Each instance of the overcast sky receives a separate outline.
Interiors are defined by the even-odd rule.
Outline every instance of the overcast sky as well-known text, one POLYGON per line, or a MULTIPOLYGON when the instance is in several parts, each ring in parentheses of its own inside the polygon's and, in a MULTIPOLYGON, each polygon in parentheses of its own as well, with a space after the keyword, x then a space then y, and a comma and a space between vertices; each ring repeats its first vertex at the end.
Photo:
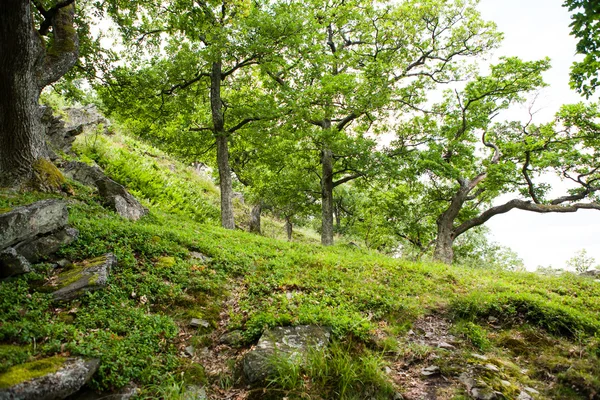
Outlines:
MULTIPOLYGON (((567 10, 561 6, 563 0, 482 0, 479 7, 484 18, 496 22, 498 29, 504 33, 503 46, 494 52, 494 57, 505 56, 517 56, 526 60, 540 59, 547 56, 551 58, 552 69, 544 75, 550 87, 545 89, 535 103, 535 109, 541 108, 536 117, 537 123, 549 120, 561 104, 578 102, 584 100, 569 88, 569 69, 575 58, 575 38, 569 35, 570 16, 567 10)), ((493 240, 510 247, 522 257, 528 269, 534 269, 539 265, 551 265, 556 268, 564 268, 565 261, 570 258, 579 250, 584 249, 600 263, 600 211, 582 210, 576 213, 562 214, 537 214, 518 210, 514 210, 506 214, 494 217, 487 224, 493 240)), ((511 118, 521 114, 526 117, 526 108, 511 110, 511 118)))

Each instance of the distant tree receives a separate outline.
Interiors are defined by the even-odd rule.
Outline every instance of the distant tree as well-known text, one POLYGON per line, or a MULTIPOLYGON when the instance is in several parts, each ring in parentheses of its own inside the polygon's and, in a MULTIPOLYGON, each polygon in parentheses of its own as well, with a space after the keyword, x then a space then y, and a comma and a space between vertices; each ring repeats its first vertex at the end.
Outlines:
POLYGON ((441 83, 445 83, 462 78, 465 71, 461 64, 466 58, 483 54, 499 42, 499 36, 495 31, 493 24, 482 21, 473 1, 435 0, 420 1, 408 0, 399 2, 385 1, 373 2, 364 0, 336 1, 309 0, 304 2, 306 14, 303 16, 307 33, 296 46, 286 48, 284 56, 285 65, 263 63, 262 72, 270 78, 279 100, 289 111, 287 118, 298 143, 307 152, 313 153, 314 169, 305 179, 314 177, 320 184, 321 222, 321 242, 325 245, 333 245, 334 231, 334 190, 339 186, 370 174, 370 169, 375 161, 372 156, 376 143, 373 139, 377 120, 389 117, 392 110, 402 111, 416 107, 425 100, 426 91, 441 83))
POLYGON ((571 70, 571 86, 575 89, 589 98, 593 93, 600 83, 599 77, 600 69, 600 3, 596 0, 566 0, 563 5, 572 13, 571 34, 575 36, 578 40, 577 47, 577 53, 585 56, 583 61, 574 63, 571 70))
POLYGON ((587 251, 584 249, 580 249, 571 259, 567 260, 566 265, 574 270, 579 273, 583 273, 587 271, 593 267, 595 263, 595 259, 592 257, 587 255, 587 251))
POLYGON ((42 163, 47 156, 45 133, 41 124, 38 99, 44 87, 60 79, 77 61, 79 45, 79 40, 74 24, 75 5, 73 0, 53 1, 45 6, 40 1, 16 0, 3 0, 0 5, 0 185, 13 186, 33 178, 35 170, 43 164, 45 168, 51 168, 50 163, 42 163))

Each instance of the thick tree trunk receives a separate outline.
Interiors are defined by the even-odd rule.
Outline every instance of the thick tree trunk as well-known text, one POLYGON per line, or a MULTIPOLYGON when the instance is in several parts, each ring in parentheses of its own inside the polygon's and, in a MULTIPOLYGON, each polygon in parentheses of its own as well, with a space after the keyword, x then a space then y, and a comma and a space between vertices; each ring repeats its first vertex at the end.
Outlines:
POLYGON ((46 52, 42 38, 34 28, 30 0, 3 0, 0 4, 0 186, 14 186, 32 178, 38 160, 46 158, 47 152, 38 101, 42 89, 47 85, 59 79, 76 63, 78 51, 78 38, 73 26, 74 8, 72 4, 51 11, 51 18, 48 22, 52 27, 52 47, 46 52))
POLYGON ((43 55, 39 40, 35 35, 29 1, 20 0, 4 0, 0 6, 0 185, 10 185, 31 178, 33 171, 32 166, 36 160, 46 155, 46 150, 39 112, 38 100, 41 89, 38 84, 36 73, 36 67, 43 55))
POLYGON ((325 147, 322 151, 321 155, 322 173, 321 183, 322 199, 322 222, 321 243, 326 246, 331 245, 334 243, 333 191, 334 187, 333 180, 333 155, 331 150, 325 147))
POLYGON ((224 126, 224 117, 222 109, 221 89, 222 65, 220 61, 212 63, 211 78, 211 108, 214 132, 217 146, 217 161, 219 174, 221 197, 221 223, 223 228, 230 229, 235 229, 235 225, 232 198, 233 194, 231 171, 229 162, 228 139, 228 135, 225 131, 224 126))
POLYGON ((285 229, 286 231, 288 241, 292 241, 293 230, 293 226, 291 222, 291 217, 287 216, 286 217, 285 229))
POLYGON ((252 234, 253 233, 261 234, 261 219, 262 205, 259 201, 252 209, 250 215, 249 230, 252 234))
POLYGON ((434 252, 434 259, 445 264, 452 264, 453 260, 453 244, 455 237, 453 229, 453 220, 441 218, 438 222, 438 226, 436 244, 434 252))

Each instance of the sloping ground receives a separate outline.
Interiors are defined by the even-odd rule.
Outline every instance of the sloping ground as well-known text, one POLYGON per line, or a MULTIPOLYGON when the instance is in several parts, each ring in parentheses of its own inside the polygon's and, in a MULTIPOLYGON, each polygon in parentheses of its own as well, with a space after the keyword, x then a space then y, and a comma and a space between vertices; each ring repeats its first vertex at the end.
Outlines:
MULTIPOLYGON (((207 179, 197 178, 194 172, 130 139, 98 138, 93 152, 86 151, 88 161, 93 157, 113 178, 126 185, 150 207, 150 214, 137 222, 126 221, 101 206, 93 190, 73 183, 75 194, 68 197, 71 224, 81 232, 78 240, 61 251, 60 256, 77 261, 113 252, 119 261, 105 290, 89 294, 76 301, 55 305, 42 289, 53 273, 50 262, 38 265, 35 273, 0 284, 0 373, 12 365, 46 355, 78 355, 101 358, 101 366, 92 383, 93 389, 116 389, 134 381, 148 398, 180 398, 186 384, 206 385, 209 398, 420 399, 470 398, 475 386, 503 394, 506 398, 581 399, 597 398, 600 388, 600 282, 567 274, 560 277, 412 263, 341 245, 327 248, 308 243, 283 241, 215 227, 216 192, 207 179), (331 326, 334 340, 327 353, 312 354, 302 366, 280 362, 278 372, 266 388, 247 388, 239 374, 239 360, 267 327, 293 324, 317 324, 331 326), (239 332, 237 343, 221 344, 223 333, 239 332), (190 318, 203 319, 208 327, 190 328, 190 318)), ((0 193, 0 210, 31 202, 48 195, 0 193)))

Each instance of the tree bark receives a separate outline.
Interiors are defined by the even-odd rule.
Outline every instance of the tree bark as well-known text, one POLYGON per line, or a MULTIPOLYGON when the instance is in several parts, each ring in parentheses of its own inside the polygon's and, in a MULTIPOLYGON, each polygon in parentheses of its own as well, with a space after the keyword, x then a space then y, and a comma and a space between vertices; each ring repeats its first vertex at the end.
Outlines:
POLYGON ((63 76, 76 63, 78 51, 78 41, 76 32, 73 26, 74 8, 72 4, 53 11, 50 23, 53 28, 53 46, 46 51, 42 38, 37 32, 33 24, 30 1, 24 0, 3 0, 0 6, 0 186, 15 186, 32 178, 36 162, 47 157, 47 151, 38 100, 43 88, 63 76))
POLYGON ((228 135, 224 128, 224 123, 223 106, 221 96, 222 66, 221 60, 212 63, 211 74, 211 107, 213 126, 217 147, 217 161, 219 174, 221 197, 221 223, 223 228, 230 229, 235 229, 235 224, 232 199, 233 195, 231 172, 230 163, 229 165, 228 135))
POLYGON ((261 234, 261 219, 262 205, 259 201, 252 209, 250 215, 249 231, 252 233, 261 234))
POLYGON ((286 232, 288 241, 292 241, 293 230, 293 226, 291 222, 291 217, 287 216, 286 215, 285 221, 286 219, 285 228, 286 232))
POLYGON ((453 243, 457 236, 454 227, 454 223, 467 198, 468 194, 474 188, 473 181, 470 181, 461 179, 459 188, 452 198, 450 205, 437 219, 437 231, 436 244, 434 252, 434 259, 440 262, 448 264, 452 264, 453 260, 453 243))
POLYGON ((333 199, 333 191, 334 187, 333 178, 333 154, 331 150, 326 147, 321 151, 322 176, 321 180, 322 202, 322 222, 321 243, 326 246, 333 245, 334 241, 334 234, 333 199))

